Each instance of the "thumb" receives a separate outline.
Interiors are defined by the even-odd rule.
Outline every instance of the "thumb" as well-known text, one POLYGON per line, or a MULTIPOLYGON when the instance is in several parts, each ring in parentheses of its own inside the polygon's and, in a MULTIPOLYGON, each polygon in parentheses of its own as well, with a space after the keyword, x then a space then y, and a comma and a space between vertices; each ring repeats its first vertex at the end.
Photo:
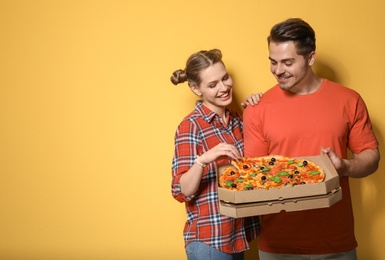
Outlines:
POLYGON ((329 154, 331 150, 329 147, 325 148, 321 147, 321 152, 326 153, 324 154, 329 154))

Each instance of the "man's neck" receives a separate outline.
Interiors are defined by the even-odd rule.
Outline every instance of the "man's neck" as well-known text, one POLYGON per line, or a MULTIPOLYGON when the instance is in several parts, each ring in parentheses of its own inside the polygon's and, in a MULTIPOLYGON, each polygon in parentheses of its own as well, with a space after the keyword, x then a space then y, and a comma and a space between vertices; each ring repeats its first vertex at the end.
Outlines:
POLYGON ((289 90, 292 92, 299 95, 305 95, 313 93, 317 91, 321 85, 322 83, 322 79, 320 78, 311 71, 309 71, 309 74, 304 78, 302 82, 298 83, 300 84, 289 90))

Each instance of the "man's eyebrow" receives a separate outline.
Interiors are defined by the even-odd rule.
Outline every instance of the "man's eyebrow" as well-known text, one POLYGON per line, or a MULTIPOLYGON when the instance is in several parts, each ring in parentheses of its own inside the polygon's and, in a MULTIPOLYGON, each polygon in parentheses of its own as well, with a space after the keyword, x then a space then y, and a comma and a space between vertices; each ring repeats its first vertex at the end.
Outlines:
MULTIPOLYGON (((279 61, 282 62, 286 62, 290 61, 291 62, 296 60, 293 58, 287 58, 279 61)), ((273 59, 274 58, 269 57, 269 60, 273 61, 277 61, 273 59)))

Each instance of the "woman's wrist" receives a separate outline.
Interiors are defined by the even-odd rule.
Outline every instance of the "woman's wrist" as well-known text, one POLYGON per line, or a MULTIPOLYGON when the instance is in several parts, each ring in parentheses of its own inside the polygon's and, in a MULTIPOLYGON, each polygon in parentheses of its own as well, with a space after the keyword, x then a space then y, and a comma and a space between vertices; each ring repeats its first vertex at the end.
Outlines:
POLYGON ((197 155, 195 158, 194 163, 203 168, 204 168, 208 165, 204 163, 203 163, 199 160, 200 156, 197 155))

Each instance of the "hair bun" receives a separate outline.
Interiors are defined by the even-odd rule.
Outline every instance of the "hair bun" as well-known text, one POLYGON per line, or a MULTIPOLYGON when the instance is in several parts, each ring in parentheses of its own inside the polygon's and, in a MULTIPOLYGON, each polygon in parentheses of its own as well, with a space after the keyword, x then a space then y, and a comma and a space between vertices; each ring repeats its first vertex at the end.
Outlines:
POLYGON ((186 81, 187 79, 187 75, 185 70, 183 70, 179 69, 179 70, 174 71, 170 79, 173 84, 176 85, 180 83, 182 83, 186 81))

